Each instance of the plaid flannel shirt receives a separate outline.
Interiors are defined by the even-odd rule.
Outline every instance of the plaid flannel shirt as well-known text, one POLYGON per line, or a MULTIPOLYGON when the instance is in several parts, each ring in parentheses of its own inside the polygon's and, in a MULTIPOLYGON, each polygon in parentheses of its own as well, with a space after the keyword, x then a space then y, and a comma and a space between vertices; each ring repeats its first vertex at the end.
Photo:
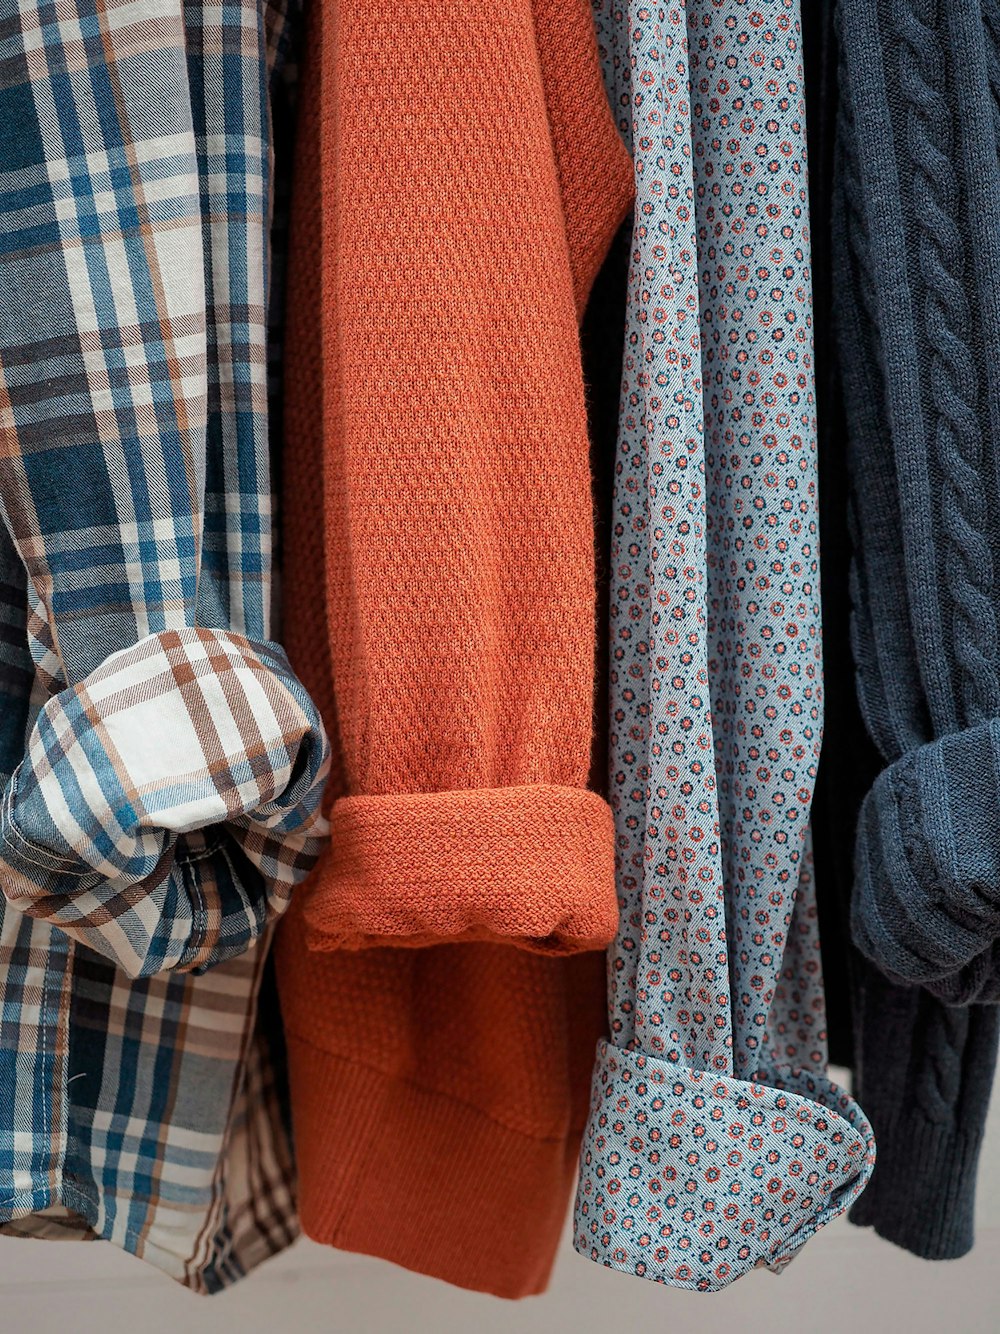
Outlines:
POLYGON ((290 1159, 267 1033, 256 1017, 271 924, 318 855, 326 829, 320 806, 329 753, 319 717, 270 634, 272 527, 269 461, 269 323, 274 324, 275 143, 293 96, 295 0, 0 0, 0 507, 0 770, 5 777, 0 822, 0 1231, 108 1237, 201 1292, 219 1288, 295 1237, 290 1159))

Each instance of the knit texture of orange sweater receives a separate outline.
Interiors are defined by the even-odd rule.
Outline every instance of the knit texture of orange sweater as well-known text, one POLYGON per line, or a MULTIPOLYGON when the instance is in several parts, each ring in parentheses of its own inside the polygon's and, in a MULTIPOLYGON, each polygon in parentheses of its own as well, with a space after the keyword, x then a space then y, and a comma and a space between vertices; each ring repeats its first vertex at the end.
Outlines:
POLYGON ((516 1297, 545 1287, 572 1186, 593 1050, 603 1024, 603 956, 617 926, 612 813, 587 786, 593 722, 594 606, 593 521, 578 323, 592 280, 631 201, 632 171, 605 99, 588 0, 397 0, 390 8, 364 0, 312 0, 304 63, 293 208, 286 350, 285 639, 292 662, 322 711, 335 746, 330 852, 295 902, 278 936, 279 983, 288 1041, 302 1221, 308 1235, 342 1248, 372 1253, 462 1285, 516 1297))

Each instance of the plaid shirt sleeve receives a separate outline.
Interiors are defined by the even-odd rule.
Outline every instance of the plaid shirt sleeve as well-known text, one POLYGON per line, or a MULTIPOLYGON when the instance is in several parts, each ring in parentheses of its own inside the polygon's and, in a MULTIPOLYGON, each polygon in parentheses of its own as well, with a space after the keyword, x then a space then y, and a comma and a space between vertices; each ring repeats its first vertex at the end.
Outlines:
MULTIPOLYGON (((256 336, 264 313, 238 304, 246 275, 224 271, 211 229, 243 215, 262 183, 233 173, 225 144, 200 136, 198 98, 178 0, 148 0, 138 23, 129 4, 106 4, 100 25, 90 7, 21 6, 18 65, 4 73, 5 144, 0 213, 0 498, 4 521, 25 573, 34 685, 26 749, 0 804, 0 880, 9 903, 101 953, 132 977, 207 967, 243 952, 278 914, 319 855, 326 830, 320 806, 329 752, 318 714, 269 632, 271 505, 267 429, 267 366, 256 336), (215 347, 223 339, 237 351, 221 376, 215 347)), ((265 237, 250 261, 267 267, 265 237)), ((248 156, 245 172, 263 169, 248 156)))

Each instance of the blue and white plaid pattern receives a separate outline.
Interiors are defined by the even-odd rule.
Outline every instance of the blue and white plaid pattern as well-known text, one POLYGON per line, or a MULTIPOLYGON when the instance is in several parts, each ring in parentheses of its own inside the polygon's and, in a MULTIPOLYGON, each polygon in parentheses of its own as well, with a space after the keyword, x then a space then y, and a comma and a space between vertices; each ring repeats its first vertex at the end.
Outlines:
POLYGON ((136 978, 171 968, 203 968, 242 953, 287 906, 290 890, 314 865, 325 825, 319 805, 328 758, 323 730, 311 702, 276 645, 257 645, 242 636, 194 627, 146 636, 131 648, 118 650, 79 682, 47 700, 32 729, 25 758, 10 780, 0 808, 0 881, 10 904, 56 925, 136 978))
POLYGON ((317 715, 270 636, 272 519, 269 474, 269 300, 274 189, 272 111, 287 123, 298 0, 66 0, 0 0, 0 497, 8 531, 0 531, 0 774, 7 777, 0 842, 3 888, 18 904, 0 913, 0 1229, 21 1235, 97 1234, 145 1257, 197 1291, 215 1291, 295 1236, 290 1162, 265 1023, 276 1011, 257 1012, 271 922, 318 852, 324 830, 319 806, 328 753, 317 715), (156 724, 156 747, 141 743, 156 724))

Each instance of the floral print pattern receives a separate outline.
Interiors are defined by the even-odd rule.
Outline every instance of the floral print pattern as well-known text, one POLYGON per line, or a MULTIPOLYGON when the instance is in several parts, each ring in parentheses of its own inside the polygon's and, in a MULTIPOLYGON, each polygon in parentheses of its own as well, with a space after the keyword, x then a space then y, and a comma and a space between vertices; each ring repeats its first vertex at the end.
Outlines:
POLYGON ((599 1046, 575 1217, 576 1249, 606 1265, 686 1288, 717 1289, 760 1264, 779 1269, 818 1227, 847 1208, 866 1183, 875 1160, 872 1131, 855 1101, 829 1081, 808 822, 821 734, 821 670, 814 395, 799 0, 698 0, 669 4, 594 0, 609 97, 634 159, 636 182, 611 563, 611 792, 615 815, 620 927, 609 957, 610 1041, 599 1046))

